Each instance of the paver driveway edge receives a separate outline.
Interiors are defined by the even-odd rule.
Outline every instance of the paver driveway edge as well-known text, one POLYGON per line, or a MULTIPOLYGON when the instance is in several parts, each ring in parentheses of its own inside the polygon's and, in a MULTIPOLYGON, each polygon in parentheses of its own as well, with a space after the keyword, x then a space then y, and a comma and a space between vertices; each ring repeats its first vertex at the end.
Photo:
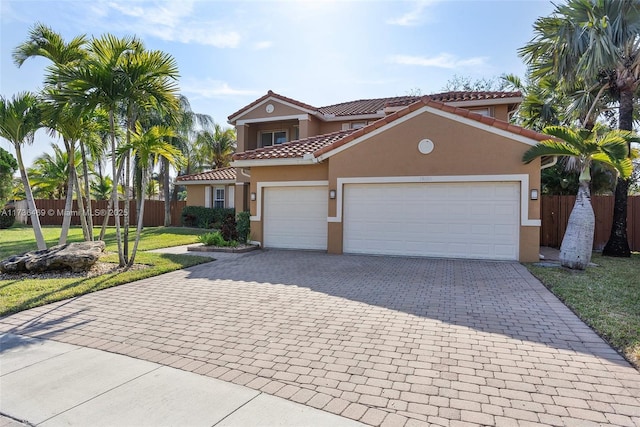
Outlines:
POLYGON ((417 422, 447 425, 454 423, 509 425, 536 423, 549 425, 578 424, 640 425, 640 374, 572 313, 519 263, 333 255, 309 252, 264 250, 151 278, 0 319, 0 330, 117 352, 242 385, 372 425, 409 425, 417 422))

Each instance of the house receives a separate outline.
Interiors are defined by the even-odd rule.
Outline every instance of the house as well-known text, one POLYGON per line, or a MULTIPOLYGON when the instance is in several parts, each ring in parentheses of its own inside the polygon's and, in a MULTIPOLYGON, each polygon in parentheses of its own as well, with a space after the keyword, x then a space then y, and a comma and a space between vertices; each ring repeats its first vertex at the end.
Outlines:
POLYGON ((523 152, 547 136, 507 123, 522 99, 519 92, 451 92, 423 97, 408 96, 354 101, 317 108, 271 91, 231 115, 229 121, 237 130, 237 152, 231 165, 236 169, 235 210, 251 210, 251 238, 265 247, 325 250, 331 253, 350 253, 537 261, 539 250, 540 205, 538 198, 541 160, 527 165, 521 162, 523 152))
POLYGON ((234 208, 235 204, 235 196, 236 170, 232 167, 228 167, 200 173, 178 176, 176 180, 178 184, 187 186, 188 190, 187 206, 202 206, 212 208, 234 208))

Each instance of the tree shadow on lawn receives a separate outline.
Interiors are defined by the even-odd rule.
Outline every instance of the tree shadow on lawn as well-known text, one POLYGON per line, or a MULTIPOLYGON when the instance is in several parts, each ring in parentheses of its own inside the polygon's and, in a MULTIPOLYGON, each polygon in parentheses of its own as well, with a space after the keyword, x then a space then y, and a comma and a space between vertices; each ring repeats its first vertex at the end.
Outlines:
MULTIPOLYGON (((268 284, 304 287, 315 292, 451 324, 521 340, 538 343, 558 349, 568 350, 605 358, 617 364, 626 364, 623 358, 576 316, 518 262, 505 262, 376 256, 334 255, 317 252, 274 250, 263 250, 249 253, 237 258, 189 268, 189 279, 231 280, 243 285, 268 284)), ((278 291, 275 286, 271 291, 275 298, 278 291)))

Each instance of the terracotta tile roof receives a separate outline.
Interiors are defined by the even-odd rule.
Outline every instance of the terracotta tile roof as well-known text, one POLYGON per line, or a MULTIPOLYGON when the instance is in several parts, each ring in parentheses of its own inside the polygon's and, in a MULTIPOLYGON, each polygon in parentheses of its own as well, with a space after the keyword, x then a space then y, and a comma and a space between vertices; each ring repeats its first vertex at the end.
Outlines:
POLYGON ((258 160, 282 158, 293 158, 302 157, 306 154, 310 154, 325 147, 330 146, 353 133, 357 131, 355 129, 335 132, 328 134, 320 135, 267 147, 247 151, 240 153, 236 153, 233 157, 234 160, 258 160))
POLYGON ((403 109, 378 120, 371 124, 358 130, 328 146, 323 147, 312 154, 317 157, 335 149, 349 142, 375 130, 425 106, 437 109, 460 116, 515 134, 538 141, 549 139, 549 136, 527 129, 490 117, 475 113, 467 109, 451 106, 441 102, 433 101, 429 96, 425 96, 420 100, 403 109))
POLYGON ((512 92, 494 91, 451 91, 447 92, 427 95, 431 100, 447 103, 448 102, 472 101, 479 100, 491 100, 513 98, 518 98, 522 96, 521 92, 517 91, 512 92))
POLYGON ((538 141, 549 139, 549 136, 490 117, 484 116, 465 109, 448 105, 441 102, 433 101, 429 96, 425 96, 412 104, 394 113, 382 118, 363 128, 337 132, 312 137, 301 140, 245 152, 234 155, 234 160, 248 160, 290 158, 302 157, 306 154, 312 154, 316 158, 398 119, 410 113, 426 106, 440 110, 472 120, 518 135, 538 141))
POLYGON ((228 120, 232 120, 231 119, 259 104, 270 97, 273 97, 309 110, 315 111, 319 110, 317 108, 312 106, 276 93, 271 90, 268 90, 267 94, 254 101, 248 105, 228 116, 228 120))
MULTIPOLYGON (((232 114, 228 118, 229 120, 259 104, 268 98, 273 97, 311 111, 317 112, 325 116, 336 116, 340 117, 375 114, 381 111, 386 107, 394 107, 407 106, 421 99, 421 96, 407 96, 367 99, 345 102, 317 108, 288 97, 281 95, 269 90, 267 94, 232 114)), ((492 100, 513 98, 517 98, 523 95, 519 92, 485 91, 481 92, 463 91, 450 91, 426 96, 435 101, 446 102, 454 102, 484 100, 492 100)))
POLYGON ((178 176, 176 179, 178 181, 236 181, 236 173, 235 168, 231 167, 226 167, 200 173, 187 175, 178 176))
POLYGON ((401 106, 408 105, 420 99, 420 97, 412 96, 403 96, 405 97, 381 98, 359 100, 336 104, 324 107, 320 107, 318 111, 325 115, 342 116, 376 114, 390 104, 394 106, 401 106))

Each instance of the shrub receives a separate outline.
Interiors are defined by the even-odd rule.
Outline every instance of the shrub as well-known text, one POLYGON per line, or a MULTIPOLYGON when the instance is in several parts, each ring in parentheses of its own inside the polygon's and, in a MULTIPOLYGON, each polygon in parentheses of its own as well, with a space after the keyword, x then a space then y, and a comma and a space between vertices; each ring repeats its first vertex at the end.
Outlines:
POLYGON ((246 243, 248 239, 250 231, 250 211, 244 211, 237 214, 237 223, 236 227, 238 236, 238 240, 243 243, 246 243))
POLYGON ((219 230, 215 232, 208 233, 198 236, 197 240, 206 246, 229 247, 235 247, 239 244, 234 240, 226 241, 219 230))
POLYGON ((236 227, 235 215, 231 214, 227 214, 220 230, 223 237, 226 241, 238 241, 238 235, 236 227))
POLYGON ((181 222, 183 226, 206 228, 215 228, 214 225, 222 224, 228 214, 235 215, 235 209, 231 208, 230 209, 224 208, 207 208, 199 206, 187 206, 183 208, 181 216, 181 222))
POLYGON ((12 206, 7 206, 0 211, 0 229, 5 229, 10 228, 14 224, 15 220, 15 210, 12 206))

